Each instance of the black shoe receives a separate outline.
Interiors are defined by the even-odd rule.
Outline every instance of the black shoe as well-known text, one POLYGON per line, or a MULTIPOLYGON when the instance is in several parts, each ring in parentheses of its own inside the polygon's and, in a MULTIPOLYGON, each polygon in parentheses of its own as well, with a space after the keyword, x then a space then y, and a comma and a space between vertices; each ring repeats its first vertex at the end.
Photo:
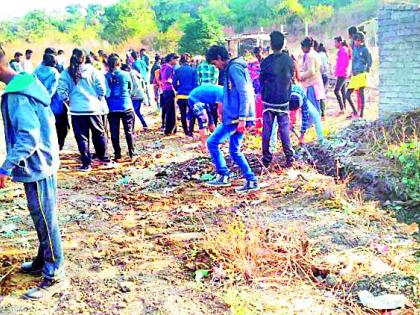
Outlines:
POLYGON ((247 181, 244 186, 243 186, 239 188, 235 189, 236 193, 245 193, 253 191, 256 191, 260 189, 260 187, 257 181, 255 180, 251 180, 253 181, 247 181))
POLYGON ((67 279, 59 280, 52 280, 44 278, 37 287, 28 290, 24 295, 25 300, 26 299, 38 301, 36 300, 42 300, 50 298, 57 294, 63 293, 68 287, 69 283, 67 279))
POLYGON ((215 179, 209 181, 205 183, 206 186, 215 187, 227 187, 231 186, 231 184, 229 176, 226 176, 218 174, 215 178, 215 179))
POLYGON ((287 159, 285 165, 284 163, 284 168, 289 168, 293 167, 293 165, 294 159, 287 159))
POLYGON ((90 172, 92 169, 90 165, 85 165, 87 166, 82 166, 78 168, 78 171, 83 172, 90 172))
POLYGON ((25 274, 37 275, 41 275, 42 273, 43 266, 40 265, 34 262, 24 262, 21 266, 21 267, 20 271, 25 274))

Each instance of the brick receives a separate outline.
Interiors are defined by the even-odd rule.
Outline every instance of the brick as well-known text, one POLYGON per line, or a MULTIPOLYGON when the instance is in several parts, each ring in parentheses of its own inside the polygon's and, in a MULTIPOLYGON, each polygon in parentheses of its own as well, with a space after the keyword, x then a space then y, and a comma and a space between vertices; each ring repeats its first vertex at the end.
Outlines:
POLYGON ((420 5, 397 3, 388 3, 378 11, 378 36, 380 63, 379 75, 380 81, 379 85, 380 101, 380 115, 381 119, 394 112, 410 110, 420 106, 420 54, 414 53, 420 45, 420 5))

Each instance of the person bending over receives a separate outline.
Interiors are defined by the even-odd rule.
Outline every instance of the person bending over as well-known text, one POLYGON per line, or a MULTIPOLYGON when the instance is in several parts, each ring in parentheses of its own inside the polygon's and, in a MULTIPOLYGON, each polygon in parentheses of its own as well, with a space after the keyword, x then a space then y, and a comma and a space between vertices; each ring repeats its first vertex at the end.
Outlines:
POLYGON ((222 110, 223 94, 223 87, 215 85, 207 85, 202 85, 192 90, 188 97, 189 106, 189 110, 191 114, 191 117, 189 129, 189 133, 192 134, 194 125, 196 120, 198 121, 201 144, 202 151, 206 149, 206 140, 207 138, 205 130, 206 130, 208 124, 208 128, 212 133, 215 129, 215 126, 212 113, 211 112, 210 104, 218 104, 219 114, 222 110))

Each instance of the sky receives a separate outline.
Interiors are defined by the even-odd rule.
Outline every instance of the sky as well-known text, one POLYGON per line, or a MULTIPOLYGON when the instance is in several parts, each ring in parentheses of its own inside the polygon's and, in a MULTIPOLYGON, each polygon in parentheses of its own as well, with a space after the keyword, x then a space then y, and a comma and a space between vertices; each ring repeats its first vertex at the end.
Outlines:
MULTIPOLYGON (((2 5, 0 12, 0 20, 10 19, 14 17, 19 17, 24 15, 30 11, 36 9, 40 9, 49 11, 60 10, 64 10, 67 5, 76 3, 84 5, 87 5, 91 3, 99 3, 104 5, 108 5, 117 2, 117 0, 18 0, 13 4, 13 0, 7 5, 2 5)), ((11 0, 0 0, 0 2, 5 2, 11 0)))

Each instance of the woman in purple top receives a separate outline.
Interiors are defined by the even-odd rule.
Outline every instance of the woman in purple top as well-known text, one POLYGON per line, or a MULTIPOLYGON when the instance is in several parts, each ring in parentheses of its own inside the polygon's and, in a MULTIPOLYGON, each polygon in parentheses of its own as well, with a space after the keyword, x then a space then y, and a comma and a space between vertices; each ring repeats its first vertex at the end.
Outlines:
POLYGON ((162 86, 161 103, 162 113, 162 128, 164 128, 164 134, 167 135, 176 134, 176 119, 175 98, 175 94, 173 84, 174 71, 174 67, 178 62, 179 56, 174 53, 170 53, 172 54, 167 55, 165 59, 166 63, 162 67, 160 71, 161 80, 162 86))

